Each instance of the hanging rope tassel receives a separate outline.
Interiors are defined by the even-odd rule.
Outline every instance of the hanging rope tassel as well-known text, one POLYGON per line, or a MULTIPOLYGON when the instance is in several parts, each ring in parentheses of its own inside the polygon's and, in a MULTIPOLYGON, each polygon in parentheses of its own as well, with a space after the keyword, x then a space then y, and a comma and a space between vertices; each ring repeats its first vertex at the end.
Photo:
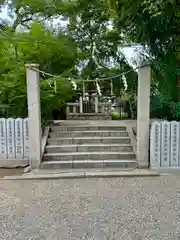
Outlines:
POLYGON ((102 96, 100 87, 96 78, 96 88, 99 95, 100 96, 102 96))
POLYGON ((122 77, 122 79, 124 84, 125 90, 126 91, 128 86, 127 85, 127 80, 124 74, 122 77))

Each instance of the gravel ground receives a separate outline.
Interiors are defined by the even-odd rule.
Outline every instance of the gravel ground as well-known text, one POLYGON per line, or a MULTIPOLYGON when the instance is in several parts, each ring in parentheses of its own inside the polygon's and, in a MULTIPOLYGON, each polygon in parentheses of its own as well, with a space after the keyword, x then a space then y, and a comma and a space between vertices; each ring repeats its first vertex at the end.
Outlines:
POLYGON ((13 240, 46 240, 74 240, 79 239, 94 240, 153 240, 180 239, 180 177, 176 176, 153 177, 155 178, 125 178, 62 180, 36 181, 0 181, 0 239, 13 240))

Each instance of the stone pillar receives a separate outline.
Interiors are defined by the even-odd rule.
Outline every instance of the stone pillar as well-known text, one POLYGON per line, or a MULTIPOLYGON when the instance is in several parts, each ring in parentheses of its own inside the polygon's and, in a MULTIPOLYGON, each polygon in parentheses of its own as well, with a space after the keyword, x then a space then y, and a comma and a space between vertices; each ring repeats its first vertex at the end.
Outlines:
POLYGON ((28 64, 26 65, 27 83, 27 88, 28 108, 29 129, 30 158, 30 163, 32 168, 38 168, 41 162, 41 120, 40 99, 40 93, 39 72, 38 72, 32 69, 40 67, 36 64, 28 64))
POLYGON ((98 113, 98 95, 96 95, 95 98, 95 113, 98 113))
POLYGON ((81 95, 79 98, 79 99, 80 113, 83 113, 83 99, 81 95))
POLYGON ((148 65, 141 66, 139 69, 138 74, 138 89, 137 110, 137 159, 139 163, 139 167, 142 168, 148 168, 149 164, 149 133, 150 103, 150 88, 151 72, 151 68, 150 64, 146 64, 148 65))

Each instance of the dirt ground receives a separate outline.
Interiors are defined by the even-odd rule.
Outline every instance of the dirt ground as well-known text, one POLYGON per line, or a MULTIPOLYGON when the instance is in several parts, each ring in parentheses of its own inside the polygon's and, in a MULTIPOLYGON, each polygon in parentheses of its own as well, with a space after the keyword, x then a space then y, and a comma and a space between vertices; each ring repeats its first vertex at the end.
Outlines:
POLYGON ((24 173, 24 168, 16 168, 12 169, 4 168, 0 168, 0 178, 2 178, 6 176, 19 175, 20 175, 24 173))

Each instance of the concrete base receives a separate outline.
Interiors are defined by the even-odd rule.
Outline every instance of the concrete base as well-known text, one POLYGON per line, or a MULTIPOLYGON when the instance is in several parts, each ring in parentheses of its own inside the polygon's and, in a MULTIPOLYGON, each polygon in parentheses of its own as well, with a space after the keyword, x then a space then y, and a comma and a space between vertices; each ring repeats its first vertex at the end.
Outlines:
POLYGON ((176 174, 180 174, 180 167, 173 167, 165 168, 167 167, 156 168, 150 167, 150 170, 155 171, 159 173, 167 173, 171 174, 171 173, 173 174, 178 173, 176 174))
POLYGON ((41 161, 39 164, 39 161, 35 160, 31 160, 30 159, 29 164, 31 167, 31 169, 35 169, 40 167, 41 161))
POLYGON ((147 161, 138 161, 138 165, 139 163, 138 167, 141 169, 148 169, 149 167, 149 165, 147 161))
POLYGON ((12 168, 21 167, 25 167, 29 165, 29 160, 27 159, 7 159, 9 160, 5 159, 7 160, 0 160, 0 168, 12 168))
POLYGON ((100 114, 94 113, 78 113, 80 114, 76 113, 78 114, 72 113, 74 114, 68 114, 67 116, 67 120, 110 120, 112 119, 111 114, 106 114, 98 113, 100 114))
POLYGON ((106 178, 115 177, 142 177, 159 176, 159 175, 156 171, 142 170, 137 169, 130 171, 128 171, 120 169, 111 170, 105 169, 107 170, 98 169, 94 170, 94 169, 84 169, 80 170, 68 170, 64 171, 60 170, 59 171, 55 170, 35 170, 30 173, 24 174, 20 176, 9 176, 2 178, 5 180, 36 180, 40 179, 41 180, 62 179, 67 179, 86 178, 103 178, 108 177, 106 178))
MULTIPOLYGON (((47 142, 49 131, 50 127, 49 126, 45 127, 45 129, 43 135, 41 139, 41 158, 43 157, 45 149, 47 142)), ((30 160, 29 163, 31 167, 31 169, 34 169, 39 168, 40 165, 42 161, 42 158, 41 160, 40 158, 41 161, 35 160, 30 160)))

